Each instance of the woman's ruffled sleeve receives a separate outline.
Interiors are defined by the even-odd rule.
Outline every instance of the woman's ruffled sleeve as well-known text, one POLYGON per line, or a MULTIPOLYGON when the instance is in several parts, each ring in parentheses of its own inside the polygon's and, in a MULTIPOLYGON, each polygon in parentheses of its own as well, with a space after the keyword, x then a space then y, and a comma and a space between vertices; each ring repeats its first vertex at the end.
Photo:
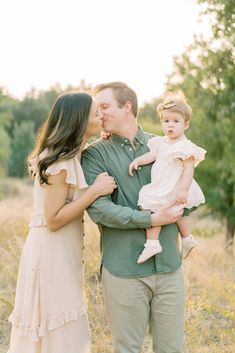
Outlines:
POLYGON ((175 148, 173 152, 173 157, 174 159, 178 158, 182 160, 185 160, 192 157, 195 159, 194 166, 197 167, 200 162, 205 159, 205 155, 207 151, 204 149, 191 142, 190 140, 184 140, 179 143, 175 144, 175 148))
POLYGON ((84 174, 80 162, 77 157, 74 157, 74 158, 57 162, 54 163, 47 168, 46 173, 48 175, 54 175, 58 174, 63 170, 67 171, 66 172, 66 183, 69 184, 74 185, 76 188, 81 189, 86 188, 89 186, 86 182, 84 174))
POLYGON ((162 137, 156 136, 157 137, 150 138, 148 141, 147 146, 148 146, 150 150, 150 154, 155 157, 157 155, 159 147, 162 142, 162 137))

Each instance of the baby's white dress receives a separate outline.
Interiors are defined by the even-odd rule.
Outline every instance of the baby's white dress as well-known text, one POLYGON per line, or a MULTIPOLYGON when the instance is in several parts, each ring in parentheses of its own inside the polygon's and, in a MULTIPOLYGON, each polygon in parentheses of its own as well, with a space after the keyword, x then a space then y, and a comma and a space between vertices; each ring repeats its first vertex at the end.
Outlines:
MULTIPOLYGON (((84 293, 83 282, 83 263, 84 233, 82 216, 76 219, 58 230, 53 232, 48 229, 44 211, 44 188, 39 184, 38 175, 36 175, 34 185, 34 203, 33 214, 29 226, 29 233, 26 239, 21 256, 17 285, 14 309, 9 319, 12 324, 12 329, 9 352, 10 353, 90 353, 90 339, 87 316, 87 306, 84 293)), ((47 175, 56 175, 62 170, 66 171, 66 182, 69 186, 66 203, 68 203, 78 198, 83 189, 88 188, 79 159, 76 156, 68 160, 56 162, 47 168, 47 175)), ((32 166, 36 171, 37 161, 32 159, 32 166)))
MULTIPOLYGON (((206 151, 202 148, 196 145, 187 139, 181 140, 173 144, 167 143, 166 137, 158 137, 160 136, 151 138, 148 142, 148 145, 150 152, 156 159, 151 170, 151 182, 140 189, 138 204, 143 209, 155 211, 161 206, 166 204, 176 199, 179 190, 183 169, 183 161, 191 157, 195 157, 195 167, 204 159, 206 151)), ((189 208, 196 207, 205 202, 205 199, 201 189, 193 178, 188 194, 188 201, 184 208, 189 208)))

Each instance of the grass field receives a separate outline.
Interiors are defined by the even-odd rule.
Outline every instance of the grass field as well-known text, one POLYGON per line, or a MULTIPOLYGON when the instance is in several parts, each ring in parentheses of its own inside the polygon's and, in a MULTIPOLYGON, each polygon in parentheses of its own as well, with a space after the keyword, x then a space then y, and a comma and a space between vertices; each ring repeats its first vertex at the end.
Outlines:
MULTIPOLYGON (((184 263, 187 292, 187 300, 185 314, 185 346, 184 353, 235 353, 235 292, 234 259, 224 254, 223 247, 223 226, 211 218, 200 219, 198 213, 193 218, 194 233, 200 244, 184 263)), ((13 306, 19 258, 24 241, 28 231, 28 225, 32 204, 32 184, 27 180, 22 181, 18 180, 8 179, 0 181, 0 353, 6 353, 8 348, 10 329, 10 325, 7 320, 13 306)), ((111 336, 105 315, 98 273, 99 265, 99 236, 97 228, 86 216, 85 228, 86 232, 86 263, 85 274, 86 292, 89 309, 89 315, 92 338, 92 353, 112 353, 112 347, 111 336)), ((151 340, 147 335, 143 349, 143 353, 151 353, 151 340)))

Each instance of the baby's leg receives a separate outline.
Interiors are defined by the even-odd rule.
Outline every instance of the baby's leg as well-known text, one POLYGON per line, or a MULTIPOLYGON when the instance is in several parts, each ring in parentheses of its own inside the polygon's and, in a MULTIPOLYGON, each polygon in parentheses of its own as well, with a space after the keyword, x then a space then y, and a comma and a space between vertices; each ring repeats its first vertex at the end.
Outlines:
POLYGON ((160 233, 161 227, 152 227, 146 230, 147 239, 145 244, 144 245, 144 249, 140 255, 137 261, 138 264, 145 262, 146 260, 162 251, 162 248, 158 239, 160 233))
POLYGON ((182 238, 182 258, 184 259, 189 255, 193 248, 197 246, 197 241, 196 241, 191 233, 191 227, 188 216, 187 216, 180 218, 176 223, 182 238))
POLYGON ((183 217, 182 217, 176 222, 177 224, 177 226, 181 235, 181 237, 188 237, 191 233, 191 228, 189 220, 189 217, 187 216, 183 217))
POLYGON ((159 237, 160 232, 161 228, 162 227, 153 227, 146 229, 146 231, 147 239, 152 240, 157 240, 159 237))

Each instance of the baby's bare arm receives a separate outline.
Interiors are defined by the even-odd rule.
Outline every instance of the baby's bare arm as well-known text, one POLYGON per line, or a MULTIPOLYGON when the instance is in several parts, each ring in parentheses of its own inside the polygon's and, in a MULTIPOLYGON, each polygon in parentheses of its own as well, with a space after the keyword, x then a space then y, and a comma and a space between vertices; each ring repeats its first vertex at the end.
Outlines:
POLYGON ((151 153, 149 152, 143 155, 138 157, 132 161, 132 162, 129 166, 129 175, 133 176, 133 170, 137 170, 138 166, 143 165, 149 164, 155 161, 156 159, 156 157, 151 155, 151 153))
POLYGON ((183 204, 188 202, 187 201, 188 191, 192 182, 194 173, 194 159, 195 158, 191 157, 183 161, 184 169, 182 176, 179 190, 176 201, 178 205, 179 204, 183 204))

